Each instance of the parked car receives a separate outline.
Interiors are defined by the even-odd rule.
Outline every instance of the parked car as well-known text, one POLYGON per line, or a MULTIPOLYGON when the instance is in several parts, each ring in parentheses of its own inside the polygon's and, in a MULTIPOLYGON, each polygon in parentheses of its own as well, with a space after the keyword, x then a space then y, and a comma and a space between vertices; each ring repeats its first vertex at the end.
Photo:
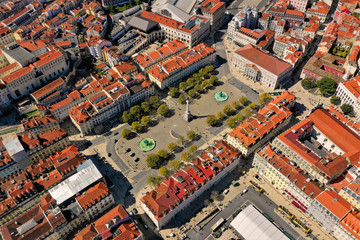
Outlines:
POLYGON ((136 162, 138 162, 140 159, 138 157, 133 160, 136 162))
POLYGON ((129 152, 131 151, 131 148, 125 148, 127 149, 124 151, 129 152))
POLYGON ((111 153, 108 153, 108 157, 111 157, 111 153))
POLYGON ((241 195, 245 194, 248 190, 246 187, 241 193, 241 195))
POLYGON ((134 207, 132 211, 136 214, 138 214, 138 210, 135 208, 134 207))
POLYGON ((226 195, 228 192, 229 194, 229 189, 226 189, 226 191, 225 189, 223 193, 226 195))
POLYGON ((135 153, 131 153, 130 156, 133 157, 135 156, 135 153))
POLYGON ((115 132, 114 135, 115 136, 119 134, 118 132, 115 132))

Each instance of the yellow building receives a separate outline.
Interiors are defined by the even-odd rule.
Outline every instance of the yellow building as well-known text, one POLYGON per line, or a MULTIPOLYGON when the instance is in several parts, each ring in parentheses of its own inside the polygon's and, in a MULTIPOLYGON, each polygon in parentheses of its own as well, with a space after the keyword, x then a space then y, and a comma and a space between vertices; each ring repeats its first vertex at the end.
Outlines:
POLYGON ((354 182, 343 188, 341 190, 339 193, 340 197, 341 196, 355 207, 355 208, 360 209, 360 181, 356 179, 354 182))

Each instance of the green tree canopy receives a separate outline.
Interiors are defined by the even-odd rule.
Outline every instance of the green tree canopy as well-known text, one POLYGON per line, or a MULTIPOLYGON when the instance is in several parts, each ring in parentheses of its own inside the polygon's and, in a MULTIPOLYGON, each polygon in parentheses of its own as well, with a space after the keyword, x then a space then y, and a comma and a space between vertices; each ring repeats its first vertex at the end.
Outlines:
POLYGON ((168 151, 164 149, 160 149, 160 151, 159 149, 157 153, 158 155, 161 159, 167 159, 169 155, 168 151))
POLYGON ((161 181, 161 177, 156 175, 148 175, 146 179, 147 183, 151 186, 157 186, 159 185, 161 181))
POLYGON ((209 65, 205 67, 205 70, 209 73, 213 72, 214 70, 214 66, 213 65, 209 65))
POLYGON ((127 123, 131 123, 133 121, 133 117, 128 111, 124 111, 122 115, 122 120, 127 123))
POLYGON ((337 85, 336 81, 330 78, 326 77, 325 77, 320 80, 316 82, 316 84, 320 91, 322 95, 330 95, 336 92, 337 85))
POLYGON ((223 109, 224 114, 229 115, 233 114, 234 110, 230 105, 225 105, 223 109))
POLYGON ((168 115, 170 111, 167 105, 165 104, 161 104, 163 105, 160 105, 157 111, 159 115, 160 114, 162 116, 166 116, 168 115))
POLYGON ((191 130, 188 130, 190 131, 187 131, 186 135, 188 139, 192 141, 196 136, 196 135, 195 131, 191 130))
POLYGON ((239 113, 235 115, 235 118, 238 123, 239 123, 245 120, 245 116, 240 113, 239 113))
POLYGON ((223 112, 219 111, 220 112, 217 112, 215 117, 216 117, 217 120, 223 120, 221 119, 225 118, 225 114, 223 112))
POLYGON ((243 96, 239 98, 239 102, 243 105, 245 105, 248 101, 247 97, 243 96))
POLYGON ((255 103, 251 103, 250 105, 249 103, 249 108, 251 109, 255 109, 256 108, 256 104, 255 103))
POLYGON ((160 159, 158 155, 156 154, 149 154, 146 159, 147 166, 150 168, 152 168, 156 167, 160 159))
POLYGON ((207 116, 206 122, 211 126, 215 126, 218 122, 218 121, 214 115, 211 115, 207 116))
POLYGON ((184 92, 187 88, 188 86, 186 82, 181 82, 179 85, 179 87, 180 91, 184 92))
POLYGON ((169 91, 169 95, 174 98, 176 98, 179 94, 179 89, 174 87, 171 87, 169 91))
POLYGON ((124 128, 121 133, 121 136, 126 139, 128 139, 130 136, 132 132, 130 129, 126 128, 124 128))
POLYGON ((352 114, 353 112, 353 106, 348 104, 342 104, 340 108, 341 108, 342 112, 346 115, 352 114))
POLYGON ((182 94, 178 97, 178 101, 180 104, 184 104, 186 101, 187 100, 184 94, 182 94))
POLYGON ((147 116, 143 116, 141 119, 141 123, 145 126, 148 126, 151 122, 152 121, 151 117, 147 116))
POLYGON ((172 152, 175 152, 177 150, 178 146, 176 143, 171 142, 171 144, 170 142, 167 146, 167 149, 172 152))
POLYGON ((194 89, 199 93, 201 93, 205 90, 203 88, 200 84, 196 84, 198 85, 195 85, 194 89))
POLYGON ((188 162, 190 160, 189 156, 189 152, 185 152, 187 151, 183 152, 180 154, 180 159, 185 162, 188 162))
POLYGON ((203 80, 201 84, 202 88, 206 89, 210 87, 211 85, 209 81, 208 80, 204 80, 204 82, 203 80))
POLYGON ((335 95, 333 95, 330 100, 331 103, 335 105, 339 105, 340 103, 340 97, 339 97, 335 95))
POLYGON ((197 146, 194 144, 190 146, 188 150, 190 154, 191 153, 195 153, 197 150, 197 146))
POLYGON ((192 78, 188 78, 186 81, 187 86, 188 86, 192 87, 195 83, 195 80, 192 78))
POLYGON ((175 159, 176 160, 169 161, 168 166, 171 170, 178 170, 180 168, 181 164, 181 162, 175 159))
POLYGON ((229 118, 225 120, 225 122, 229 128, 235 128, 237 124, 237 122, 235 118, 233 117, 229 117, 229 118))
POLYGON ((131 107, 130 110, 130 114, 136 118, 139 119, 141 115, 142 111, 141 107, 139 105, 135 105, 131 107))
POLYGON ((309 89, 315 88, 317 85, 313 79, 309 78, 305 78, 305 79, 301 81, 301 85, 304 86, 302 87, 308 90, 309 89))
POLYGON ((195 89, 190 89, 192 90, 189 90, 188 94, 191 98, 195 98, 197 95, 197 91, 196 93, 195 89))
POLYGON ((139 132, 142 130, 142 126, 140 122, 138 121, 134 121, 131 125, 131 129, 134 131, 139 132))
POLYGON ((210 84, 214 86, 215 85, 218 83, 218 77, 213 75, 211 77, 210 75, 209 82, 210 84))
POLYGON ((235 109, 239 109, 241 105, 238 101, 233 101, 231 104, 231 106, 235 109))
POLYGON ((150 104, 153 108, 156 108, 159 104, 160 102, 159 97, 155 96, 151 96, 149 100, 150 104))
POLYGON ((268 93, 261 93, 259 96, 258 104, 260 105, 267 104, 271 101, 272 98, 270 94, 268 93))
POLYGON ((169 173, 167 168, 168 167, 164 166, 162 167, 158 170, 158 171, 161 176, 166 177, 167 177, 169 173))
POLYGON ((249 108, 246 108, 242 109, 242 111, 245 117, 248 117, 252 115, 252 110, 249 108))
POLYGON ((151 107, 150 103, 145 101, 146 102, 142 102, 141 105, 141 107, 144 113, 149 113, 151 108, 151 107))
POLYGON ((178 144, 183 145, 185 141, 184 137, 180 136, 177 140, 178 144))

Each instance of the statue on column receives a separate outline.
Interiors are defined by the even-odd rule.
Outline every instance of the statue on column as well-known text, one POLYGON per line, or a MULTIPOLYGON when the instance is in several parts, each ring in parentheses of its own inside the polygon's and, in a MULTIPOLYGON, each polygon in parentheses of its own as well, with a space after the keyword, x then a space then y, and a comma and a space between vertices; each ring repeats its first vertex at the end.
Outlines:
POLYGON ((191 121, 193 117, 189 110, 189 100, 186 100, 186 110, 183 116, 183 119, 188 122, 189 122, 191 121))

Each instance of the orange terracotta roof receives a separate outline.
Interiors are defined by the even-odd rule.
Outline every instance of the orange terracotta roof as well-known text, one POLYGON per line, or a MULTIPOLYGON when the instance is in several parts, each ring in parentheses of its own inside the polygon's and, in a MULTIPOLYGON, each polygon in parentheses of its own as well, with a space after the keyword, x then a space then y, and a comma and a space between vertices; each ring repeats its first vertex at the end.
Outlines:
POLYGON ((59 58, 63 56, 61 52, 59 51, 51 51, 49 52, 44 54, 40 56, 39 55, 40 60, 32 64, 35 66, 39 67, 44 65, 55 60, 55 59, 59 58))
POLYGON ((15 201, 11 198, 6 198, 6 199, 0 202, 0 214, 4 213, 7 210, 15 206, 16 205, 15 201))
POLYGON ((356 211, 351 211, 341 220, 339 224, 344 228, 351 234, 357 239, 360 240, 360 213, 356 211))
POLYGON ((35 184, 36 183, 43 187, 43 189, 47 189, 54 185, 55 184, 61 181, 62 181, 62 177, 58 170, 55 169, 45 176, 36 180, 35 179, 35 184))
POLYGON ((345 217, 348 212, 352 209, 352 205, 348 202, 342 197, 334 191, 329 189, 327 189, 321 193, 317 198, 315 199, 327 209, 334 214, 337 218, 341 219, 345 217))
POLYGON ((4 67, 0 68, 0 75, 9 71, 19 66, 20 65, 16 62, 15 62, 13 63, 12 63, 4 67))
POLYGON ((359 98, 360 96, 360 77, 356 77, 351 80, 346 81, 341 83, 342 84, 353 94, 355 98, 359 98))
POLYGON ((86 227, 76 234, 74 239, 72 240, 93 240, 96 236, 100 235, 99 234, 96 230, 93 224, 92 223, 86 227))
POLYGON ((51 111, 55 111, 71 103, 76 100, 80 99, 81 98, 81 94, 76 90, 75 90, 69 94, 67 98, 61 101, 50 106, 49 109, 51 111))
POLYGON ((109 190, 104 182, 100 182, 86 191, 81 194, 81 195, 76 197, 77 200, 81 206, 85 211, 93 205, 100 201, 104 198, 109 195, 109 190))
POLYGON ((225 4, 226 3, 219 0, 205 0, 205 1, 201 3, 201 7, 202 11, 208 12, 210 13, 214 13, 220 8, 225 5, 225 4))
POLYGON ((250 44, 249 44, 245 46, 236 51, 235 53, 247 59, 251 62, 271 72, 276 75, 279 75, 293 66, 288 63, 287 63, 282 60, 278 59, 271 55, 262 51, 250 44))
POLYGON ((132 71, 136 71, 137 69, 135 65, 131 63, 127 62, 125 62, 119 65, 116 65, 114 68, 121 74, 125 74, 130 72, 132 71))
POLYGON ((45 95, 54 91, 59 88, 59 87, 65 83, 65 81, 61 78, 59 78, 53 81, 41 88, 31 94, 35 99, 37 99, 41 98, 45 95))
POLYGON ((57 141, 61 138, 63 138, 67 136, 67 134, 65 130, 63 129, 58 129, 44 133, 38 134, 40 140, 41 138, 43 146, 47 146, 47 144, 51 144, 56 141, 57 141))
POLYGON ((19 69, 14 72, 13 72, 10 74, 2 78, 3 81, 8 84, 13 81, 31 72, 33 70, 29 67, 24 67, 20 69, 19 69))

